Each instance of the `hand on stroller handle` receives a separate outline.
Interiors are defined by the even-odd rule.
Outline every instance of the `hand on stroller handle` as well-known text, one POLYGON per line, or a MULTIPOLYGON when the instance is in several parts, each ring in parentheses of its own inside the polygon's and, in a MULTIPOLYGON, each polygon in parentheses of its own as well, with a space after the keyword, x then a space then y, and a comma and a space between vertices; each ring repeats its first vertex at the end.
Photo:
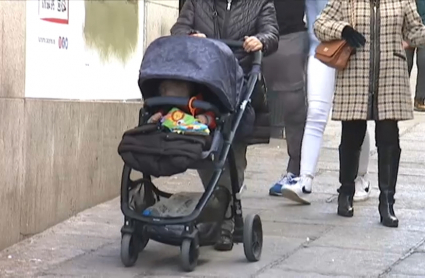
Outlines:
MULTIPOLYGON (((226 44, 229 48, 239 48, 243 49, 244 47, 244 43, 243 41, 229 40, 222 39, 218 39, 218 41, 219 41, 226 44)), ((260 49, 259 51, 251 52, 251 53, 254 57, 252 64, 253 65, 261 65, 262 61, 262 56, 263 58, 262 52, 260 49)))

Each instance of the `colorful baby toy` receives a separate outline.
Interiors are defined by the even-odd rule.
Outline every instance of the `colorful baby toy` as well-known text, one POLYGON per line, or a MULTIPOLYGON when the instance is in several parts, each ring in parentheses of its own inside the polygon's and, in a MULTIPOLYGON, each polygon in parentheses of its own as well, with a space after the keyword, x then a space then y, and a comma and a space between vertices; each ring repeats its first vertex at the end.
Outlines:
POLYGON ((196 118, 191 115, 184 112, 177 108, 172 108, 168 114, 164 116, 161 121, 162 126, 168 128, 172 132, 184 134, 209 135, 211 133, 207 125, 200 123, 196 118))

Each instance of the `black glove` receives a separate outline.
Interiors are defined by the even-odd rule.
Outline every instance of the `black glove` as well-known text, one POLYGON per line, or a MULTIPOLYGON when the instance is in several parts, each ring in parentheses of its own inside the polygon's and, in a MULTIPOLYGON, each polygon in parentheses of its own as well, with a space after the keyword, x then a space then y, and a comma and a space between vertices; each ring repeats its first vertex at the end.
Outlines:
POLYGON ((350 26, 345 26, 342 32, 342 37, 350 46, 354 48, 358 48, 364 46, 366 42, 366 40, 364 36, 360 33, 354 29, 350 26))

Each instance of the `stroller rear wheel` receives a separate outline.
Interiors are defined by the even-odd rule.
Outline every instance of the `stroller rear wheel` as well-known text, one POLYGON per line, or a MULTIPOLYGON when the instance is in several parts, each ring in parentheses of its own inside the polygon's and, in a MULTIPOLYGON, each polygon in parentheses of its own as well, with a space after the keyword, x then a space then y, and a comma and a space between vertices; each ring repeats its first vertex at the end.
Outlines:
MULTIPOLYGON (((139 239, 134 235, 128 234, 124 234, 122 235, 121 244, 121 260, 125 267, 129 267, 133 266, 136 262, 137 261, 139 252, 141 248, 141 243, 139 239)), ((147 240, 144 247, 143 245, 143 249, 146 245, 147 243, 147 240)))
POLYGON ((254 214, 250 214, 245 218, 243 234, 243 240, 244 252, 246 257, 248 261, 253 262, 259 261, 262 253, 263 237, 262 223, 259 215, 254 214))
POLYGON ((198 262, 199 254, 199 239, 197 235, 192 239, 184 239, 182 243, 180 252, 181 261, 181 265, 184 271, 189 272, 193 271, 196 267, 198 262))

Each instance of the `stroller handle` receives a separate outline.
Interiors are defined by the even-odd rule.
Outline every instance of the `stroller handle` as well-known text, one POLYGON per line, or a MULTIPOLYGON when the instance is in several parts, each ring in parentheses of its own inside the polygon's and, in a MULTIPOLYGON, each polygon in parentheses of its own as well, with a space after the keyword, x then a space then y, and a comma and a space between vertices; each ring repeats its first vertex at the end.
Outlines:
MULTIPOLYGON (((243 48, 244 41, 229 40, 225 40, 221 39, 217 41, 219 41, 226 44, 229 48, 243 48)), ((254 58, 252 64, 252 65, 256 65, 260 66, 262 63, 262 59, 263 57, 262 52, 260 49, 259 51, 251 52, 250 54, 254 56, 254 58)))
MULTIPOLYGON (((148 107, 169 106, 174 106, 181 107, 188 106, 190 103, 190 98, 178 97, 153 97, 145 100, 144 101, 144 106, 148 107)), ((194 100, 191 105, 195 108, 203 110, 212 112, 216 115, 220 115, 220 111, 218 108, 211 104, 211 103, 199 100, 194 100)))

